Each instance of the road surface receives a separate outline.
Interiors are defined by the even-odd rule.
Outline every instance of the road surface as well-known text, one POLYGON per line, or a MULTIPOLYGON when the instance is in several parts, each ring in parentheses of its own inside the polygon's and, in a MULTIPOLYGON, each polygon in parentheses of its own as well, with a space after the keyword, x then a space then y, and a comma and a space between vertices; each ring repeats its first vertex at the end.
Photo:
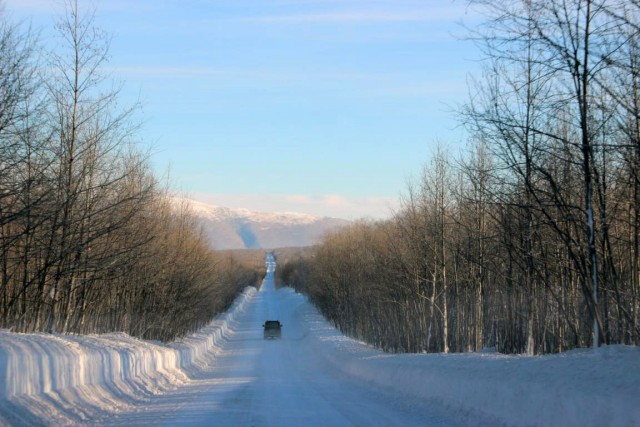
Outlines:
POLYGON ((344 374, 323 355, 316 351, 312 341, 317 338, 308 333, 315 326, 309 319, 318 317, 313 308, 300 296, 288 289, 276 290, 274 284, 275 264, 271 258, 267 258, 268 273, 259 292, 255 293, 235 322, 216 359, 216 363, 192 382, 164 395, 154 396, 147 402, 136 406, 132 411, 109 416, 95 422, 105 425, 161 425, 252 426, 450 426, 459 424, 434 403, 428 405, 377 389, 344 374), (268 319, 280 320, 283 324, 283 335, 281 340, 263 340, 262 323, 268 319))

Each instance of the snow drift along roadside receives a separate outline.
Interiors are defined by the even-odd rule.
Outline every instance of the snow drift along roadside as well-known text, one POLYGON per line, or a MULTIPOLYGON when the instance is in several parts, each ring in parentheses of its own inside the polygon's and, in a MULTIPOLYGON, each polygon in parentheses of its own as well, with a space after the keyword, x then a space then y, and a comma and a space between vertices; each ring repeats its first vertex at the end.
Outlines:
POLYGON ((602 347, 598 349, 578 349, 559 354, 539 356, 507 355, 494 352, 451 354, 389 354, 344 336, 322 317, 306 298, 290 290, 282 289, 288 304, 298 305, 305 313, 310 354, 323 359, 327 369, 333 369, 344 375, 361 379, 371 385, 411 399, 434 402, 462 415, 470 425, 545 426, 640 426, 640 347, 618 345, 602 347))
POLYGON ((19 334, 0 330, 0 424, 26 421, 22 402, 27 402, 31 410, 40 407, 44 415, 61 407, 72 413, 66 416, 83 418, 90 415, 85 408, 118 407, 128 406, 128 402, 172 388, 188 380, 189 374, 205 367, 211 362, 222 338, 229 333, 236 316, 245 309, 246 304, 257 290, 251 287, 244 290, 228 311, 197 332, 182 339, 166 345, 139 340, 122 333, 83 336, 36 334, 19 334), (33 404, 40 400, 41 405, 33 404), (47 398, 39 399, 44 394, 47 398))

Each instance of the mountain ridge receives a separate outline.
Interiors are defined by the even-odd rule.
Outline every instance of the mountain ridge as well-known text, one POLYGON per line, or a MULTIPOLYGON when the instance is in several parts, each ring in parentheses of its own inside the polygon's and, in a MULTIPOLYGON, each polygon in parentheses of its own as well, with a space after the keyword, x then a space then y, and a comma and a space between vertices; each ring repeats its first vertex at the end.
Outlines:
POLYGON ((325 233, 347 225, 351 222, 343 219, 327 217, 319 217, 307 214, 294 212, 263 212, 255 211, 244 208, 234 208, 222 207, 191 199, 175 197, 174 204, 186 203, 201 226, 204 234, 212 248, 218 250, 241 249, 272 249, 284 247, 303 247, 317 244, 325 233))

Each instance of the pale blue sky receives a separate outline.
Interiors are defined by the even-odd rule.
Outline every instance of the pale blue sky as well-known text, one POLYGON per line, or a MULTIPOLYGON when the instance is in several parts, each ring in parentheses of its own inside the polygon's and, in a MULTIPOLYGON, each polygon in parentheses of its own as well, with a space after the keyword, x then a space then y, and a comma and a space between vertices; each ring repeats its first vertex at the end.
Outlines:
MULTIPOLYGON (((456 38, 464 33, 460 21, 473 25, 475 17, 462 0, 108 0, 80 1, 80 5, 97 4, 97 25, 112 35, 111 62, 113 77, 125 83, 121 98, 125 104, 141 99, 144 125, 139 135, 145 144, 152 147, 154 166, 160 175, 168 169, 175 187, 211 204, 271 211, 295 211, 348 218, 388 216, 411 176, 418 175, 438 140, 455 151, 466 142, 449 109, 467 98, 467 76, 479 68, 473 43, 456 38)), ((45 40, 51 40, 53 18, 61 11, 61 0, 4 0, 5 8, 17 18, 32 20, 45 40)))

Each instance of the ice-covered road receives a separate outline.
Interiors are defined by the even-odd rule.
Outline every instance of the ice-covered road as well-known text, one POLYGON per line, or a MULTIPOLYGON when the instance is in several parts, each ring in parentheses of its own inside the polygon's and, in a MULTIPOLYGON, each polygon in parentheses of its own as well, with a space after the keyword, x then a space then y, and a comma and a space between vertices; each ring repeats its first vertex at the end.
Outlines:
POLYGON ((268 272, 261 290, 252 296, 231 326, 231 331, 223 342, 215 362, 208 371, 201 372, 198 379, 122 413, 108 415, 94 422, 109 425, 155 425, 286 426, 400 426, 459 425, 454 419, 447 418, 438 406, 430 407, 387 393, 343 374, 317 350, 313 337, 309 335, 317 315, 303 298, 289 289, 275 290, 273 276, 274 264, 270 263, 268 272), (263 340, 261 324, 267 319, 278 319, 284 324, 282 340, 263 340))

